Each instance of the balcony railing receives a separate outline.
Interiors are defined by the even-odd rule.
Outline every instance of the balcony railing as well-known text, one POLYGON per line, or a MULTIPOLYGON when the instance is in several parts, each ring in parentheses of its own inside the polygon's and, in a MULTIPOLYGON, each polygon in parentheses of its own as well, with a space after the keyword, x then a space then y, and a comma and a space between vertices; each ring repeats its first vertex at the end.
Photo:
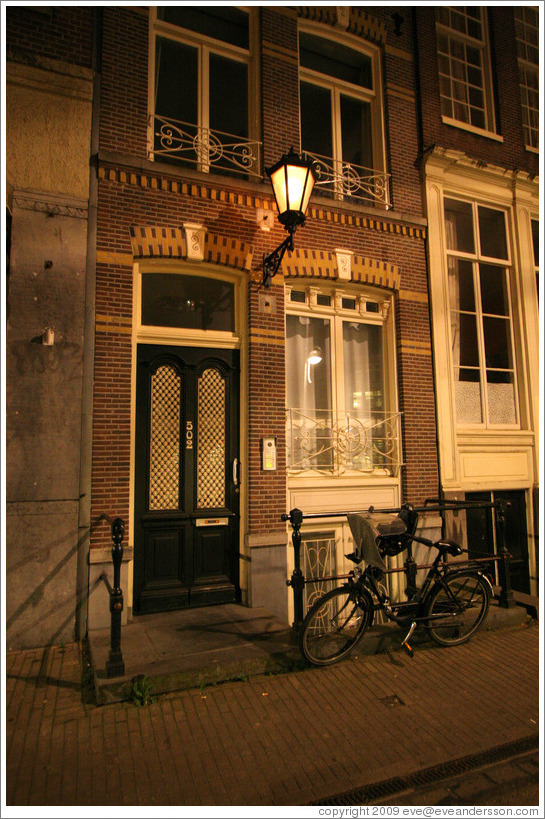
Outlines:
POLYGON ((379 171, 308 152, 303 152, 304 157, 315 162, 317 177, 314 189, 316 193, 328 194, 337 199, 348 200, 361 200, 379 204, 387 209, 391 207, 390 198, 390 175, 379 171))
POLYGON ((182 164, 195 166, 199 171, 210 172, 216 170, 222 173, 236 174, 256 179, 261 177, 261 142, 179 121, 155 115, 152 119, 153 125, 153 156, 174 160, 182 164))
POLYGON ((290 470, 319 472, 323 474, 366 473, 375 473, 396 476, 402 463, 400 439, 400 413, 368 412, 354 410, 333 412, 326 410, 312 410, 288 409, 287 414, 287 465, 290 470))

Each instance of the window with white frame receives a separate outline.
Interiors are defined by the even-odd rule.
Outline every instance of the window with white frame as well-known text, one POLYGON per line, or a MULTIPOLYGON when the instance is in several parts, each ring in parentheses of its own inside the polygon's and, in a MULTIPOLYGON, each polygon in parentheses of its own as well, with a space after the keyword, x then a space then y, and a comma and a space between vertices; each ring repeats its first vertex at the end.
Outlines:
POLYGON ((452 7, 445 6, 437 8, 437 42, 441 111, 444 120, 469 127, 490 132, 494 131, 494 121, 492 95, 492 85, 485 9, 479 6, 467 7, 452 7))
POLYGON ((174 5, 150 8, 151 29, 150 64, 153 68, 150 89, 150 152, 155 159, 191 165, 204 172, 218 171, 224 174, 260 175, 259 149, 261 144, 254 139, 252 105, 256 95, 251 68, 251 49, 253 12, 230 6, 214 7, 174 5))
POLYGON ((518 6, 514 8, 517 51, 520 80, 521 100, 525 141, 526 147, 538 150, 539 144, 539 11, 538 7, 518 6))
POLYGON ((315 191, 342 197, 362 198, 388 207, 389 201, 388 177, 384 172, 382 113, 380 99, 380 66, 378 50, 366 45, 354 47, 303 29, 299 34, 301 148, 317 161, 318 177, 315 191))
POLYGON ((444 207, 452 359, 457 421, 461 424, 481 425, 487 427, 512 426, 518 423, 517 395, 510 285, 510 259, 505 212, 479 203, 445 198, 444 207))
POLYGON ((366 473, 396 474, 400 463, 399 436, 399 415, 394 409, 395 405, 391 383, 393 379, 393 353, 387 318, 390 300, 375 294, 358 292, 351 289, 305 287, 299 283, 287 286, 286 343, 287 426, 288 465, 291 470, 310 471, 327 474, 366 473))

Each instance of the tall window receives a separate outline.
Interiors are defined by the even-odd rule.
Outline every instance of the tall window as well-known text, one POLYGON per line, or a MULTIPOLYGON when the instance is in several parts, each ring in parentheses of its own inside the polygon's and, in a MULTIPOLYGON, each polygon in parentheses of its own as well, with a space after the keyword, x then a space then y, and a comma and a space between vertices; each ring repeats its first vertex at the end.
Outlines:
POLYGON ((259 174, 258 143, 252 140, 250 108, 253 99, 250 69, 250 14, 235 7, 195 7, 178 6, 151 7, 153 64, 154 70, 151 99, 153 132, 151 139, 153 155, 157 159, 193 165, 205 172, 216 170, 226 173, 259 174))
POLYGON ((523 124, 526 146, 537 150, 539 146, 539 11, 537 7, 520 6, 514 8, 518 60, 519 68, 523 124))
POLYGON ((348 291, 306 289, 295 284, 288 291, 288 305, 286 319, 286 364, 288 423, 288 460, 290 468, 302 470, 309 469, 323 472, 372 471, 379 469, 394 474, 398 465, 398 415, 390 410, 387 394, 388 372, 385 364, 388 346, 385 336, 383 305, 373 298, 348 291))
POLYGON ((494 125, 490 68, 486 24, 486 10, 480 7, 445 7, 437 7, 437 40, 441 109, 443 118, 457 124, 461 123, 480 130, 493 131, 494 125))
POLYGON ((447 198, 444 203, 447 255, 448 288, 450 305, 451 348, 454 376, 457 422, 464 424, 477 424, 485 426, 514 425, 518 422, 510 286, 510 258, 504 212, 472 202, 461 201, 447 198))
POLYGON ((384 188, 384 175, 375 177, 383 168, 380 96, 377 89, 379 68, 378 55, 371 50, 355 49, 302 30, 299 36, 301 141, 302 149, 318 160, 319 171, 318 188, 340 195, 365 198, 387 204, 387 192, 384 188))

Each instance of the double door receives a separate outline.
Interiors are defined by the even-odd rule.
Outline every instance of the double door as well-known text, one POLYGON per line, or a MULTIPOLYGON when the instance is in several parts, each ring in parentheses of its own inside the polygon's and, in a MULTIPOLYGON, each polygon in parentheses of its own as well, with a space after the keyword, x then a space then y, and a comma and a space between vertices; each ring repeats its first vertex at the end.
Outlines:
POLYGON ((236 350, 172 347, 142 344, 137 349, 137 379, 135 500, 134 613, 146 613, 236 601, 238 597, 239 469, 239 354, 236 350))

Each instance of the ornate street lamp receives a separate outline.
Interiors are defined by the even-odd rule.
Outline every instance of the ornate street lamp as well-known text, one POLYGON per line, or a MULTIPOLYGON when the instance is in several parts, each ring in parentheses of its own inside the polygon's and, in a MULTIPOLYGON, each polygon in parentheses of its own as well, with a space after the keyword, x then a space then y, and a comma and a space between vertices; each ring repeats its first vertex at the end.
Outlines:
POLYGON ((316 173, 312 162, 301 158, 291 148, 289 153, 285 155, 274 165, 266 170, 270 178, 278 211, 278 219, 288 232, 288 237, 269 255, 263 259, 263 285, 268 288, 272 278, 276 273, 280 265, 285 251, 294 249, 293 236, 297 227, 305 224, 305 215, 316 178, 316 173))

